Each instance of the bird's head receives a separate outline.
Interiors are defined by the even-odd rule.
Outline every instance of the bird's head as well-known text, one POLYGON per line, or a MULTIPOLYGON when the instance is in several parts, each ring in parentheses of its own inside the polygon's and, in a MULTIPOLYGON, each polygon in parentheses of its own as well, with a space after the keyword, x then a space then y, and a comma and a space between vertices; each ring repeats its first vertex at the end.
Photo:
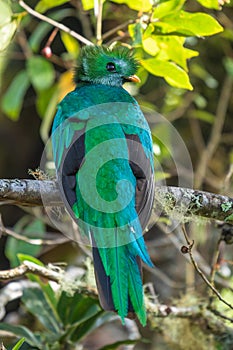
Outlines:
POLYGON ((124 83, 128 81, 135 82, 140 82, 139 78, 135 75, 138 65, 137 61, 135 59, 132 54, 132 51, 125 47, 116 47, 112 49, 106 47, 100 46, 94 46, 90 45, 83 48, 80 55, 78 67, 76 68, 75 77, 75 82, 85 82, 93 84, 100 84, 114 86, 120 86, 124 83))

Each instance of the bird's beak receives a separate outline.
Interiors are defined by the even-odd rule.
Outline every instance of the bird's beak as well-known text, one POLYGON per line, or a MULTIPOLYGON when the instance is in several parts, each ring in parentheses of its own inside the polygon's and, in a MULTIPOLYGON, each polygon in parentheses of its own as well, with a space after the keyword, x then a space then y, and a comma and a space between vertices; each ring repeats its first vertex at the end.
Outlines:
POLYGON ((133 76, 124 77, 125 81, 137 83, 141 83, 139 82, 141 81, 139 77, 135 75, 131 75, 133 76))

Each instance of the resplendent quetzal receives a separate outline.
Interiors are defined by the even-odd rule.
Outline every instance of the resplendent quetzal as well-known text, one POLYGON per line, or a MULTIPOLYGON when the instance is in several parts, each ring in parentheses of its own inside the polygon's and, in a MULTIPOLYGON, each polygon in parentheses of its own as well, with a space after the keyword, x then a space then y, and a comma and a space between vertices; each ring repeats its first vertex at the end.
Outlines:
POLYGON ((146 325, 146 312, 144 301, 141 267, 141 261, 152 267, 153 266, 143 239, 142 232, 148 222, 151 212, 154 194, 154 184, 152 142, 150 130, 137 102, 122 86, 126 82, 138 82, 139 78, 135 74, 137 67, 137 63, 130 50, 125 47, 116 47, 112 49, 99 46, 86 46, 82 50, 74 78, 76 85, 75 90, 68 94, 60 103, 54 120, 52 134, 53 150, 59 186, 66 208, 78 224, 80 232, 89 238, 92 245, 96 281, 101 305, 106 310, 116 311, 124 322, 124 317, 132 317, 136 314, 142 325, 146 325))

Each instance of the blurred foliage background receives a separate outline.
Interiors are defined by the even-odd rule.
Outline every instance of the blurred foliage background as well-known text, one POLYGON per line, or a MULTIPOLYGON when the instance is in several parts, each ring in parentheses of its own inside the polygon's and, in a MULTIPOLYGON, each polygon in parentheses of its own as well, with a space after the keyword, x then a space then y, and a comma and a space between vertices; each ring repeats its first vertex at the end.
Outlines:
MULTIPOLYGON (((156 171, 157 180, 176 186, 179 181, 175 161, 167 149, 173 146, 170 131, 174 126, 184 141, 192 162, 192 169, 183 168, 182 176, 196 188, 232 196, 233 150, 233 107, 232 88, 233 66, 233 2, 210 0, 135 1, 129 0, 102 1, 82 0, 41 0, 27 2, 40 16, 44 15, 71 29, 93 43, 111 45, 120 43, 132 47, 141 64, 138 72, 141 82, 138 86, 126 86, 141 104, 151 126, 155 145, 155 165, 160 164, 162 171, 156 171), (157 130, 153 117, 160 114, 168 121, 157 130), (158 140, 166 140, 166 144, 158 140)), ((1 206, 1 213, 4 227, 12 230, 11 234, 4 229, 0 242, 0 268, 4 269, 16 266, 26 259, 38 264, 64 262, 68 264, 67 271, 69 278, 59 289, 56 284, 32 275, 21 284, 2 283, 0 298, 9 293, 8 285, 12 284, 11 297, 0 304, 2 320, 0 327, 0 335, 7 349, 11 349, 18 339, 26 339, 20 349, 173 349, 233 349, 232 311, 218 301, 213 302, 215 313, 195 313, 195 307, 200 304, 205 312, 210 304, 208 288, 179 250, 184 240, 180 227, 166 234, 165 224, 172 228, 172 221, 166 217, 161 217, 146 234, 149 252, 156 267, 152 270, 144 271, 147 298, 157 305, 163 304, 192 309, 183 317, 159 317, 151 310, 147 327, 143 329, 132 320, 124 328, 116 316, 102 312, 93 293, 91 297, 81 293, 75 293, 81 282, 88 289, 94 288, 89 250, 61 237, 54 227, 49 226, 43 211, 37 208, 24 210, 14 206, 1 206), (54 239, 54 244, 31 244, 36 237, 42 240, 54 239), (219 312, 230 320, 215 315, 219 312), (19 239, 20 235, 26 238, 26 242, 19 239)), ((53 32, 53 26, 44 20, 28 14, 21 1, 0 0, 0 86, 1 90, 0 131, 0 178, 28 178, 28 169, 38 169, 44 147, 49 137, 51 125, 57 103, 73 88, 72 73, 83 43, 64 31, 53 32), (51 35, 55 36, 50 48, 51 35)), ((186 225, 188 233, 195 241, 195 258, 202 270, 209 275, 217 245, 223 228, 214 223, 195 219, 186 225)), ((232 248, 221 241, 216 276, 216 285, 227 300, 232 303, 232 248)))

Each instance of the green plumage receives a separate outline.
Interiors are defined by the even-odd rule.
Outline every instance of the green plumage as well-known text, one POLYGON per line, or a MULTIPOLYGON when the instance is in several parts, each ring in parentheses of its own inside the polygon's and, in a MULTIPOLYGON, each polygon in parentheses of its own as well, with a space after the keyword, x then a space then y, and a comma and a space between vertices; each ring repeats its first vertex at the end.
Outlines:
POLYGON ((90 238, 93 248, 94 265, 101 303, 105 309, 117 311, 123 322, 125 317, 135 312, 143 326, 146 324, 146 312, 143 297, 143 290, 141 272, 141 260, 152 267, 142 235, 142 230, 148 220, 152 206, 154 185, 153 174, 153 159, 151 135, 148 125, 136 101, 122 88, 122 84, 128 80, 136 81, 135 74, 137 64, 129 50, 125 48, 119 48, 112 50, 100 47, 85 47, 82 52, 75 76, 77 86, 75 90, 66 96, 59 106, 54 120, 52 136, 54 157, 58 176, 58 180, 62 195, 69 211, 76 220, 82 233, 90 238))

